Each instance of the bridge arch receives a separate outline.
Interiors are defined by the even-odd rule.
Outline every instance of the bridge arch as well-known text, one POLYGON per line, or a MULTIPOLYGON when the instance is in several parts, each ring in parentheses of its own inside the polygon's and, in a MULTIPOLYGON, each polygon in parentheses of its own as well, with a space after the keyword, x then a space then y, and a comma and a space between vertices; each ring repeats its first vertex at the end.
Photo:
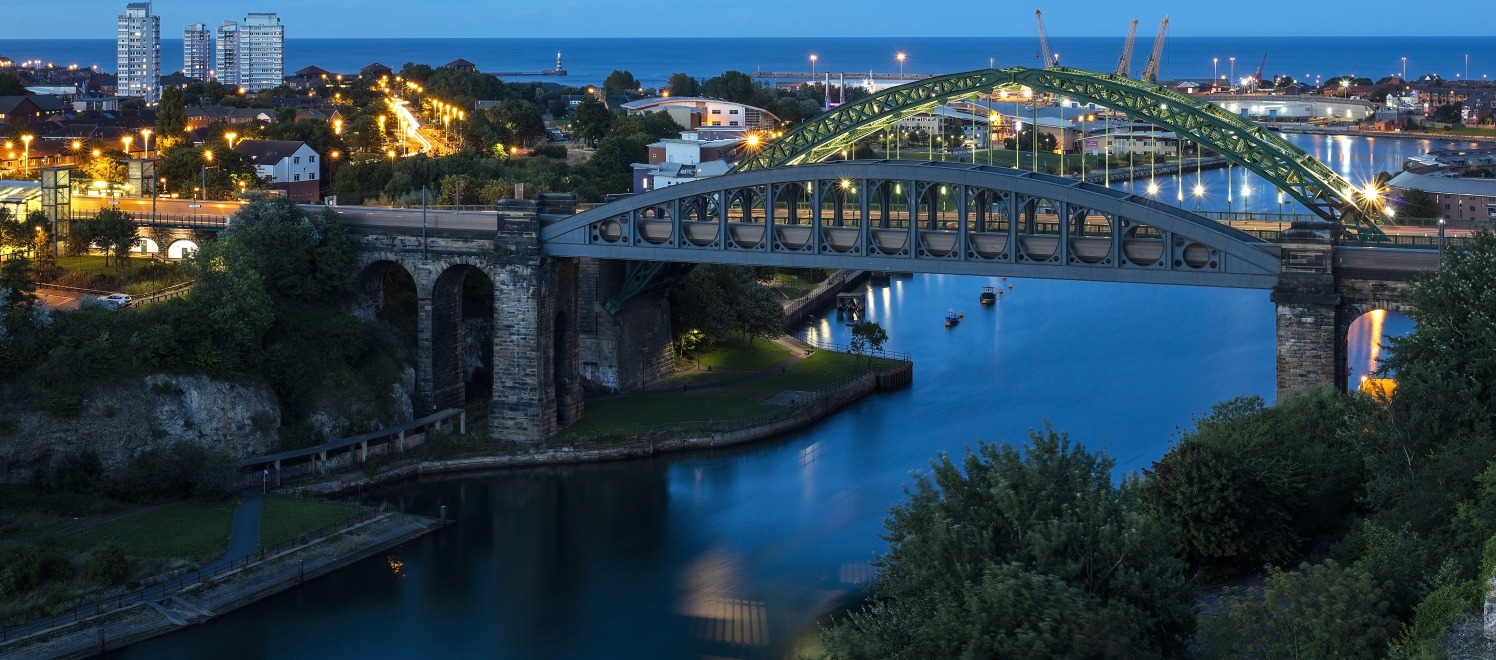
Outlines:
POLYGON ((159 254, 161 250, 159 244, 151 238, 142 237, 131 247, 130 252, 138 254, 159 254))
POLYGON ((177 260, 188 258, 199 249, 198 243, 193 240, 183 238, 174 240, 169 245, 167 249, 167 258, 177 260))
POLYGON ((432 285, 430 302, 432 403, 436 410, 464 407, 469 400, 487 402, 491 395, 493 380, 494 281, 486 270, 476 265, 457 263, 448 266, 437 275, 432 285))
POLYGON ((408 355, 415 357, 419 334, 419 294, 415 276, 401 262, 385 259, 378 259, 365 264, 358 274, 359 289, 368 301, 369 311, 373 317, 388 323, 396 329, 408 355))
POLYGON ((1049 175, 952 162, 840 161, 799 166, 740 172, 651 191, 543 225, 540 238, 549 255, 683 263, 727 263, 778 266, 841 268, 1267 288, 1276 282, 1279 262, 1265 241, 1166 204, 1118 190, 1049 175), (743 209, 744 190, 760 201, 743 209))
POLYGON ((1258 125, 1221 108, 1158 85, 1111 74, 1059 67, 1043 69, 1011 67, 944 75, 904 84, 841 106, 800 124, 740 163, 733 171, 747 171, 822 161, 833 158, 859 141, 910 116, 950 101, 993 94, 999 90, 1030 90, 1054 93, 1112 109, 1166 128, 1205 146, 1246 169, 1256 173, 1321 217, 1341 225, 1351 235, 1381 236, 1374 222, 1380 199, 1357 188, 1310 155, 1258 125))

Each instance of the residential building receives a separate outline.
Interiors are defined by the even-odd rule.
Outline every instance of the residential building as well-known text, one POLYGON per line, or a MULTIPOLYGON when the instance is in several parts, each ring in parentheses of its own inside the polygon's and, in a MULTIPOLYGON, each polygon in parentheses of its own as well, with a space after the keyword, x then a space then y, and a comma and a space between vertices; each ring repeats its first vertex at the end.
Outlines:
POLYGON ((240 86, 240 78, 239 34, 237 22, 226 21, 217 28, 217 40, 215 54, 215 69, 217 80, 226 86, 240 86))
POLYGON ((444 65, 443 67, 459 71, 473 73, 478 71, 477 67, 474 63, 462 58, 458 58, 444 65))
POLYGON ((183 74, 190 79, 205 80, 209 78, 212 65, 212 37, 211 32, 204 23, 196 23, 187 26, 184 31, 184 59, 183 74))
POLYGON ((258 176, 270 178, 272 189, 282 191, 287 197, 309 203, 318 201, 320 193, 320 183, 318 174, 320 170, 319 154, 304 142, 283 140, 242 140, 234 144, 233 150, 250 156, 256 168, 258 176))
POLYGON ((148 104, 158 101, 160 90, 160 25, 159 16, 151 15, 151 2, 128 3, 124 12, 118 16, 117 29, 117 95, 124 97, 142 97, 148 104))
POLYGON ((62 117, 67 105, 56 95, 37 95, 28 96, 10 96, 0 97, 0 125, 9 124, 34 124, 62 117))
POLYGON ((240 27, 238 44, 240 51, 240 85, 253 93, 283 85, 284 71, 284 28, 276 13, 249 13, 240 27))

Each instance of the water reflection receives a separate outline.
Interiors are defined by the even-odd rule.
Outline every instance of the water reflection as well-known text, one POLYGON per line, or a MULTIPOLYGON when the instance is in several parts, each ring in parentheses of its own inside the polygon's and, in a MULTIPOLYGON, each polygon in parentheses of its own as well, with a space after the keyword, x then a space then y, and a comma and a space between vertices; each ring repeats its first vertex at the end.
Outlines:
POLYGON ((1347 388, 1356 389, 1362 386, 1363 379, 1371 377, 1379 366, 1391 339, 1407 335, 1415 328, 1412 319, 1401 313, 1378 309, 1365 314, 1352 323, 1347 333, 1347 388))

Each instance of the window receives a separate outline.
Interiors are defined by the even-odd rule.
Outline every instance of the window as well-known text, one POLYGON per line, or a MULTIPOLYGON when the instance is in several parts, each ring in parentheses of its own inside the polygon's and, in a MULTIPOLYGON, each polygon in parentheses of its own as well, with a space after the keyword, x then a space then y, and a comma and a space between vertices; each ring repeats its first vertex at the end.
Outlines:
POLYGON ((737 109, 731 109, 730 111, 729 109, 729 114, 733 114, 735 115, 740 113, 737 109))
POLYGON ((293 181, 300 181, 302 176, 298 173, 293 175, 293 181))
POLYGON ((308 156, 308 162, 311 163, 315 163, 316 161, 316 157, 315 155, 312 155, 308 156))
POLYGON ((310 172, 308 175, 308 179, 311 180, 315 180, 316 178, 316 172, 310 172))
POLYGON ((712 109, 711 112, 712 115, 719 115, 721 114, 721 110, 719 109, 712 109))
POLYGON ((301 160, 299 156, 295 157, 293 157, 293 164, 299 164, 301 160))

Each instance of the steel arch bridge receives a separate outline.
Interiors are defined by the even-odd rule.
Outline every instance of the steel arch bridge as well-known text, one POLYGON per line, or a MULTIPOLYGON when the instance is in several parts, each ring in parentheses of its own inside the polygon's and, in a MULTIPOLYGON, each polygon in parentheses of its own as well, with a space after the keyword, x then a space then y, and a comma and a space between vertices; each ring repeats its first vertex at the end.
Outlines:
POLYGON ((1051 175, 951 162, 879 161, 839 161, 741 172, 662 188, 559 219, 542 217, 540 240, 547 255, 628 260, 634 263, 620 301, 647 287, 667 262, 743 264, 809 268, 841 268, 1082 280, 1261 288, 1273 287, 1280 269, 1276 245, 1170 205, 1122 191, 1051 175))
POLYGON ((1380 203, 1375 193, 1362 191, 1309 154, 1254 123, 1214 106, 1161 86, 1111 74, 1059 67, 1043 69, 1012 67, 944 75, 902 85, 841 106, 797 126, 737 165, 735 172, 823 161, 903 119, 950 101, 1026 89, 1062 95, 1109 108, 1172 131, 1224 156, 1228 160, 1257 174, 1324 219, 1339 224, 1347 235, 1368 240, 1384 236, 1374 223, 1380 203))

